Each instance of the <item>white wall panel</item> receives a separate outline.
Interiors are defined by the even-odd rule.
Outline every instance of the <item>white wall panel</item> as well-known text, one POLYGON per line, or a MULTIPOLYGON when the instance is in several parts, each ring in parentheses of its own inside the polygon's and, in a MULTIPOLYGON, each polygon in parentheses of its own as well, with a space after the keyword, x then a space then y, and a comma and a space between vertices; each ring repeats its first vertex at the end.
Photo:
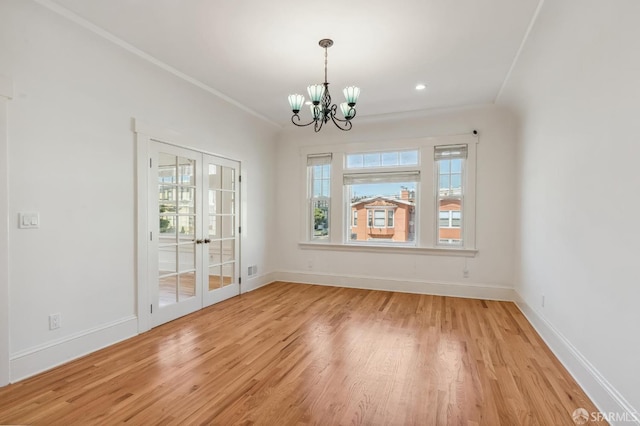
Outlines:
POLYGON ((194 142, 194 148, 239 160, 247 174, 243 199, 246 228, 242 241, 242 265, 258 265, 261 272, 268 273, 274 269, 267 248, 273 241, 274 150, 277 128, 146 61, 46 8, 29 1, 9 0, 0 3, 0 74, 13 78, 15 97, 9 108, 8 162, 9 166, 9 218, 16 218, 20 211, 34 211, 40 214, 40 229, 22 230, 11 221, 9 232, 11 263, 9 280, 11 353, 18 354, 116 322, 135 315, 135 189, 135 139, 132 126, 133 118, 144 120, 156 126, 173 130, 194 142), (52 313, 61 313, 62 328, 52 331, 48 330, 48 315, 52 313))
MULTIPOLYGON (((638 118, 640 99, 640 26, 636 23, 640 12, 640 3, 634 0, 598 1, 567 0, 545 2, 500 100, 517 113, 519 123, 518 186, 520 219, 518 229, 519 249, 516 288, 530 312, 556 334, 550 339, 568 342, 566 348, 577 354, 572 364, 585 371, 583 386, 595 376, 611 398, 594 401, 607 411, 620 411, 621 407, 640 409, 640 371, 637 366, 640 341, 638 337, 640 284, 638 236, 640 232, 640 192, 638 118)), ((600 391, 587 388, 594 396, 600 391)))

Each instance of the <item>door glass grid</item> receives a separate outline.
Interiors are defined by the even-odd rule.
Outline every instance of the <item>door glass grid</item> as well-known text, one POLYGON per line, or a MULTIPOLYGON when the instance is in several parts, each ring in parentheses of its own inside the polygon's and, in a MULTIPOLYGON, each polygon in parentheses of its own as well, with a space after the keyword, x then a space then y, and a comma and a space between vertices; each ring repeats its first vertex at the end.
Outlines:
POLYGON ((211 241, 208 246, 208 289, 211 291, 236 282, 235 271, 236 256, 235 251, 235 227, 236 177, 234 168, 209 163, 208 172, 208 237, 211 241))
POLYGON ((196 205, 195 200, 195 160, 160 152, 158 159, 158 190, 159 224, 158 258, 159 264, 159 306, 163 307, 195 296, 195 264, 196 205))

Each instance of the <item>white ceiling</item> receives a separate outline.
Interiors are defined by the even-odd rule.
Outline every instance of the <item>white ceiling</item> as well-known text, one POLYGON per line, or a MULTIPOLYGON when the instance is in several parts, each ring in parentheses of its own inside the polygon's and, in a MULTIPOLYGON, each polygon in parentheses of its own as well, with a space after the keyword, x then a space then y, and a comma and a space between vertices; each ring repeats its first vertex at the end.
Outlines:
POLYGON ((540 0, 382 0, 316 1, 270 0, 52 0, 57 4, 174 68, 225 95, 272 122, 287 125, 291 115, 286 95, 296 92, 307 96, 306 85, 323 82, 324 52, 317 42, 323 38, 333 38, 335 45, 329 49, 328 78, 334 102, 343 102, 342 88, 348 85, 358 85, 362 92, 357 108, 358 116, 370 116, 420 110, 493 103, 513 62, 540 0), (415 91, 416 83, 426 83, 427 90, 415 91))

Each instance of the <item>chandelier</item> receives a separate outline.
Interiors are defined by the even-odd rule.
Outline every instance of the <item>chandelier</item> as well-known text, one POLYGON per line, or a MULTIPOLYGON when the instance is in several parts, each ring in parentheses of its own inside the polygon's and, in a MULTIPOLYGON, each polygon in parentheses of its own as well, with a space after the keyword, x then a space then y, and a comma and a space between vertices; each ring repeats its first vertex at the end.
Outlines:
POLYGON ((324 83, 311 85, 307 88, 311 103, 310 107, 312 119, 309 123, 304 124, 300 124, 300 116, 298 115, 304 102, 304 96, 299 94, 293 94, 288 97, 289 103, 293 113, 291 120, 293 124, 300 127, 304 127, 313 124, 315 132, 319 132, 323 125, 330 120, 341 130, 347 131, 352 128, 352 120, 356 114, 355 106, 360 93, 360 88, 353 86, 346 87, 343 91, 346 101, 340 104, 340 109, 344 118, 342 119, 337 116, 337 105, 331 103, 331 97, 329 91, 327 77, 327 58, 328 56, 327 49, 333 45, 332 39, 321 39, 318 44, 325 49, 324 83))

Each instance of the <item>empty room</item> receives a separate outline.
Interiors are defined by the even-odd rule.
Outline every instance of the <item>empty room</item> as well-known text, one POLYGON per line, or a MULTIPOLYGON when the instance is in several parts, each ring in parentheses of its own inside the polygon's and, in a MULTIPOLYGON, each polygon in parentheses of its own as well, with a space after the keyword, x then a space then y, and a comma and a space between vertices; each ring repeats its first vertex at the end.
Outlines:
POLYGON ((640 102, 640 3, 636 0, 434 0, 322 2, 185 0, 0 0, 0 424, 67 425, 157 424, 248 425, 640 425, 640 274, 637 269, 640 204, 638 115, 640 102), (612 223, 614 211, 630 221, 612 223))

